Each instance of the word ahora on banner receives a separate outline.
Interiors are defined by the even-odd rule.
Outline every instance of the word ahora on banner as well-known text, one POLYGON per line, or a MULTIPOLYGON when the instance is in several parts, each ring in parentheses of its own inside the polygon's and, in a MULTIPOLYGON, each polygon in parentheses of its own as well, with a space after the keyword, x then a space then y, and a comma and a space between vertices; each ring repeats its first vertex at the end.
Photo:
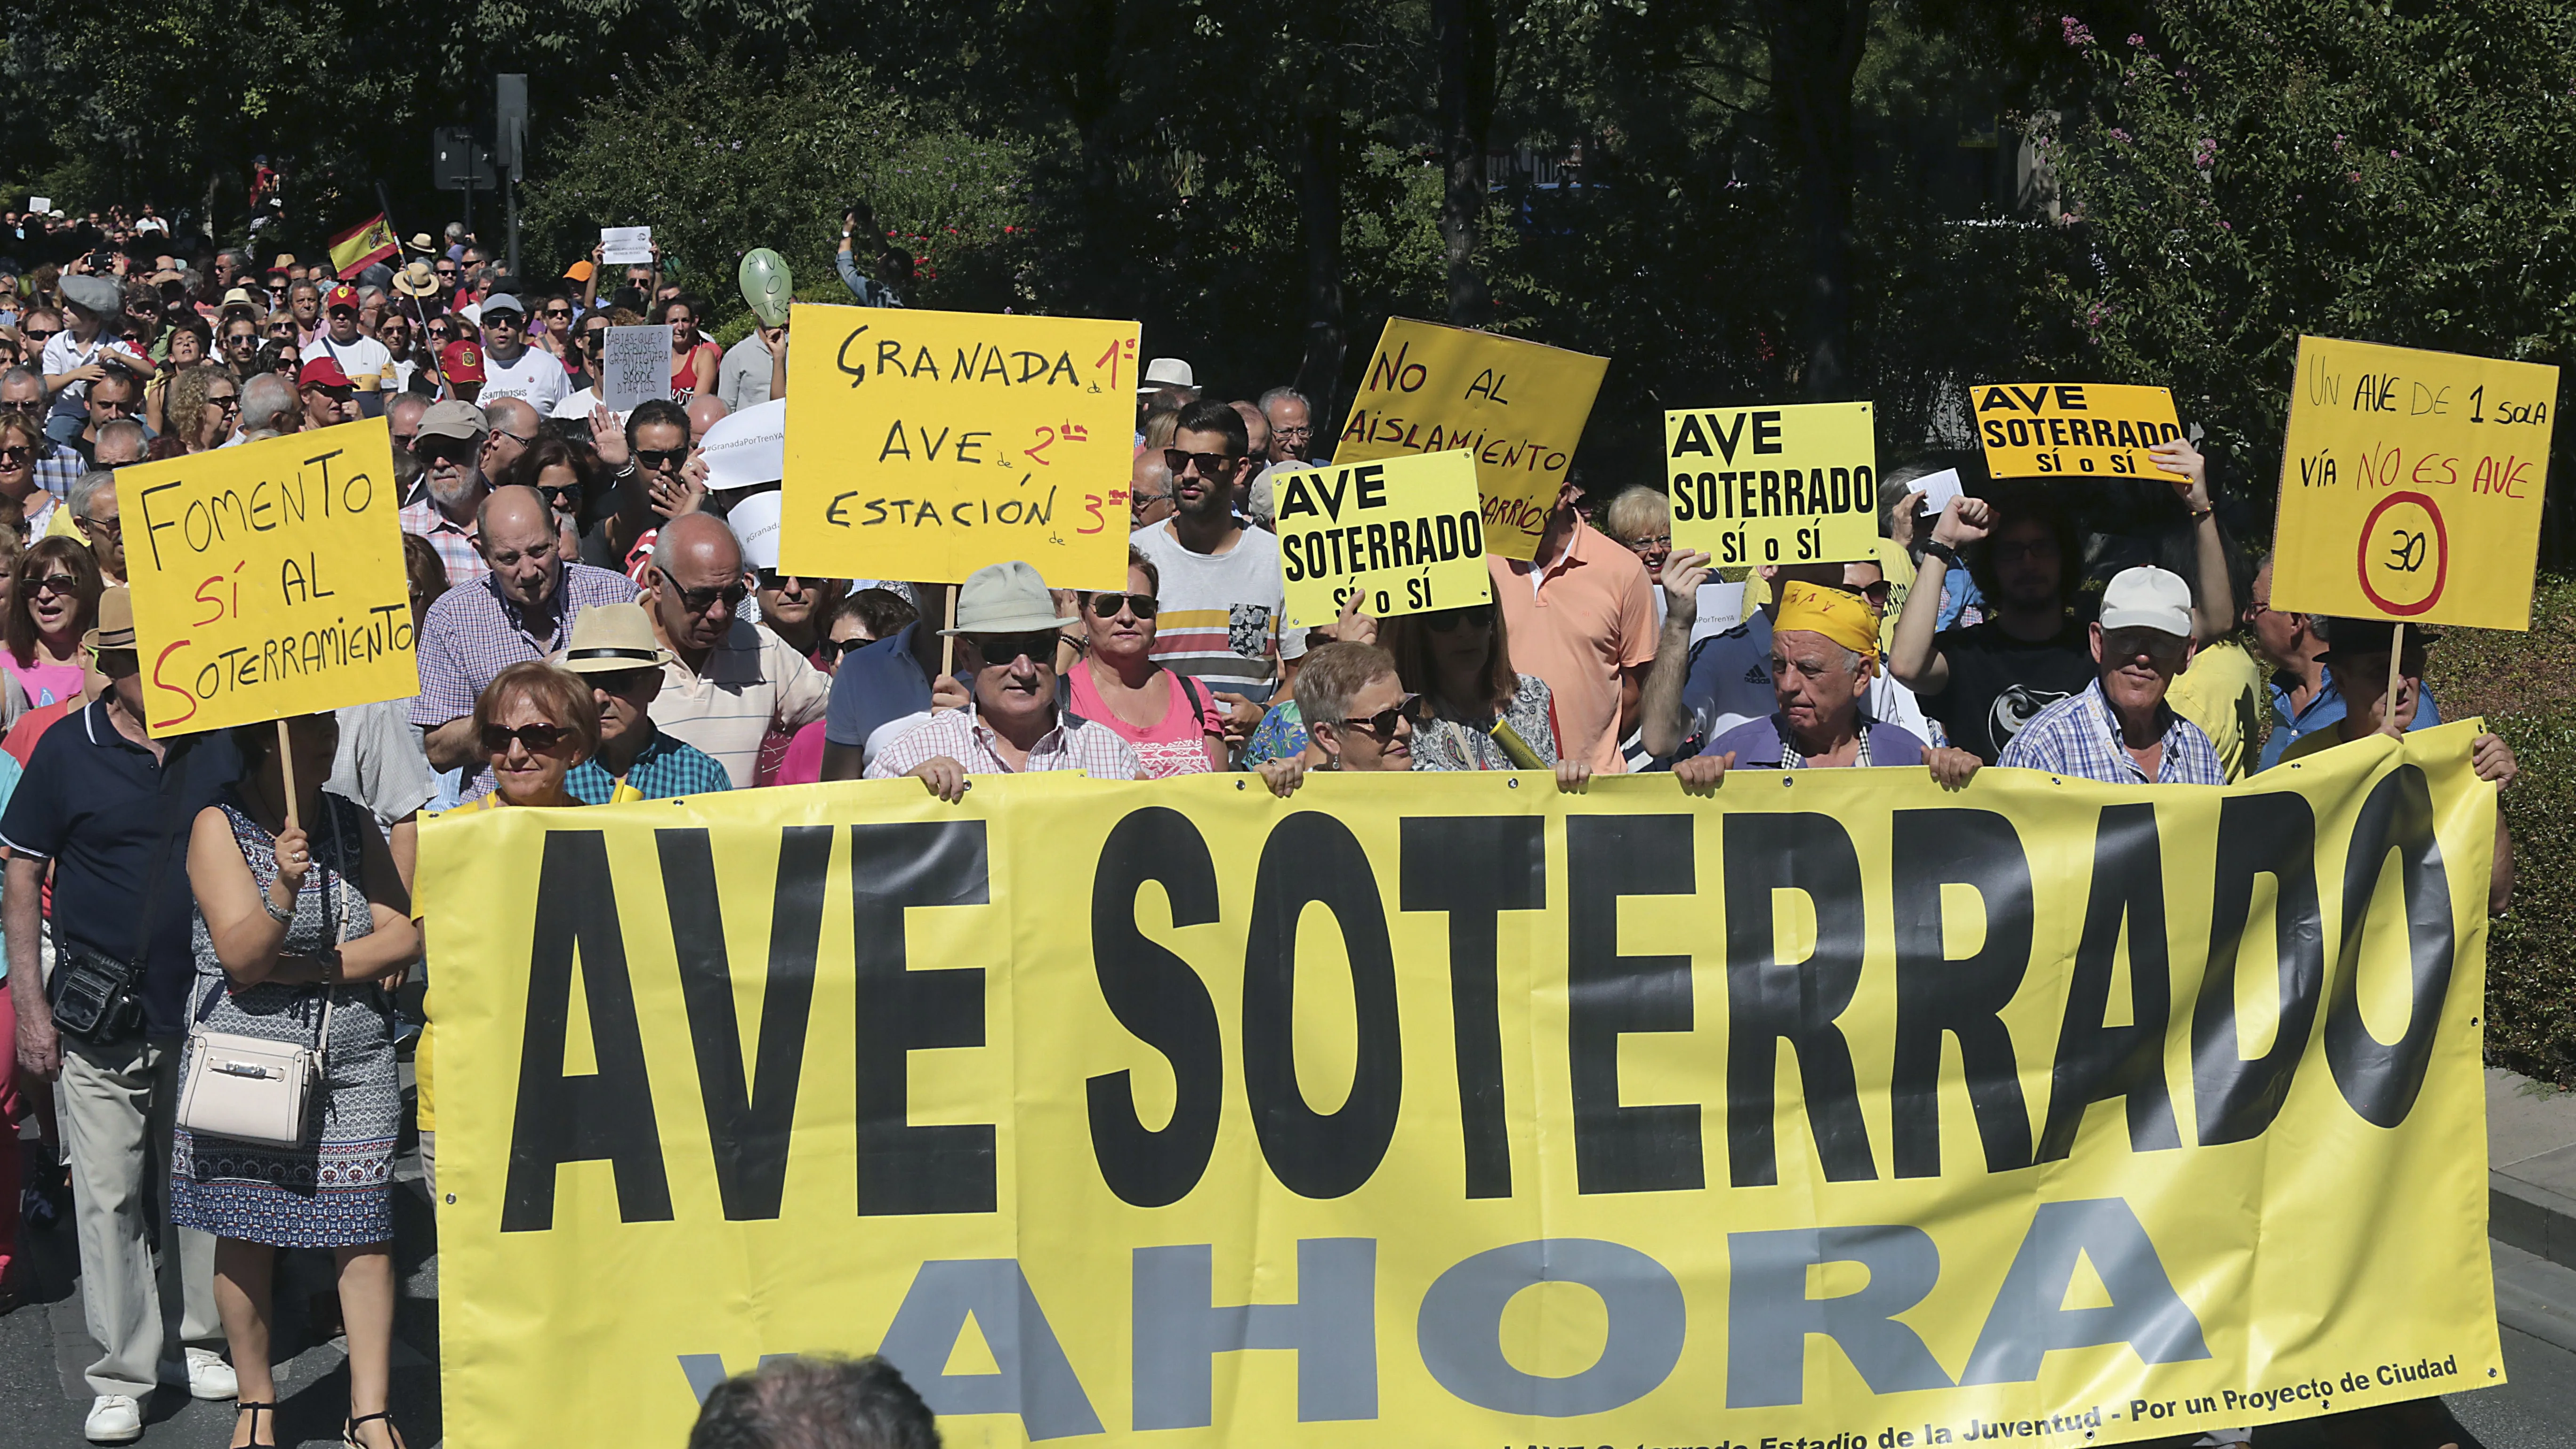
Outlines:
POLYGON ((2498 1382, 2500 1362, 2484 1235, 2479 1032, 2494 794, 2467 767, 2473 723, 2342 747, 2248 786, 2202 790, 2108 787, 1991 767, 1957 794, 1910 770, 1743 772, 1701 801, 1661 777, 1617 777, 1567 795, 1544 774, 1316 775, 1289 801, 1220 776, 1141 784, 997 775, 951 807, 904 780, 588 809, 495 811, 424 828, 419 899, 455 973, 438 997, 444 1401, 453 1437, 482 1446, 675 1441, 713 1378, 773 1353, 885 1351, 960 1441, 1352 1445, 1971 1441, 2046 1424, 2102 1444, 2338 1411, 2435 1391, 2370 1366, 2447 1366, 2439 1384, 2498 1382))
POLYGON ((156 737, 192 733, 409 696, 419 691, 411 614, 387 424, 378 418, 120 469, 117 475, 142 670, 147 727, 156 737))

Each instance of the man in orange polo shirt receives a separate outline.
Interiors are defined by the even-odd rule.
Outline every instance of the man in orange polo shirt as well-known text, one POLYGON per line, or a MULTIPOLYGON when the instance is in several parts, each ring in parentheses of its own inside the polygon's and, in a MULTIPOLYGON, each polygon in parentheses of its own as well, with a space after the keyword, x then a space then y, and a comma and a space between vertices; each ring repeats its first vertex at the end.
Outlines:
POLYGON ((1538 544, 1533 563, 1488 556, 1494 591, 1504 611, 1514 670, 1540 677, 1554 694, 1561 757, 1588 760, 1596 774, 1623 771, 1619 743, 1637 718, 1643 679, 1655 651, 1656 625, 1650 580, 1635 553, 1586 524, 1577 509, 1583 486, 1570 480, 1561 489, 1538 544))

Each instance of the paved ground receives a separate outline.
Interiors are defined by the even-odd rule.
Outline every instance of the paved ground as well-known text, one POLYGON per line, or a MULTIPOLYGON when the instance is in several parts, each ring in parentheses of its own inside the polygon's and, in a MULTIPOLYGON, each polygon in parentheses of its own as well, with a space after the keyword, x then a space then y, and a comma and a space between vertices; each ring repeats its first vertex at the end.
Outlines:
MULTIPOLYGON (((2497 1298, 2509 1383, 2445 1400, 2469 1443, 2493 1449, 2576 1449, 2576 1096, 2538 1088, 2509 1073, 2488 1073, 2497 1298)), ((33 1302, 0 1320, 0 1449, 71 1449, 84 1443, 79 1428, 89 1400, 79 1369, 95 1354, 82 1324, 75 1249, 66 1224, 29 1236, 28 1251, 37 1273, 33 1302)), ((430 1206, 413 1156, 398 1165, 396 1252, 406 1291, 397 1324, 392 1405, 408 1442, 419 1449, 438 1446, 437 1275, 430 1206)), ((307 1326, 305 1303, 330 1281, 327 1254, 289 1253, 280 1273, 278 1346, 291 1356, 280 1372, 279 1446, 335 1445, 347 1395, 342 1350, 336 1341, 317 1342, 307 1326)), ((219 1449, 228 1444, 235 1417, 230 1405, 192 1402, 182 1390, 165 1390, 149 1408, 144 1444, 161 1449, 219 1449)), ((2382 1449, 2341 1435, 2291 1428, 2267 1432, 2257 1449, 2382 1449)), ((2438 1438, 2384 1449, 2440 1449, 2438 1438)))

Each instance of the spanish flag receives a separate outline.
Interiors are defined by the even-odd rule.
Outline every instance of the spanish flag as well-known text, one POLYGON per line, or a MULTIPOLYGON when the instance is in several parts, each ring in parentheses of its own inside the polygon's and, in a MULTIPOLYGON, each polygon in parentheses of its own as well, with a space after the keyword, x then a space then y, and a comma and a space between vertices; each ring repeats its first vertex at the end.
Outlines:
POLYGON ((330 237, 328 245, 331 260, 341 279, 350 279, 370 265, 398 255, 397 242, 384 215, 380 214, 330 237))

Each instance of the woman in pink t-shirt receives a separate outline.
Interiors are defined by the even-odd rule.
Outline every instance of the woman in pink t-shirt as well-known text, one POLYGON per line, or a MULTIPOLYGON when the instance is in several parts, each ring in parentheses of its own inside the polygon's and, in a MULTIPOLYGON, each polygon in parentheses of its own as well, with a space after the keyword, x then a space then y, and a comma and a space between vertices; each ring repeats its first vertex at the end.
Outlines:
POLYGON ((80 694, 84 675, 80 638, 93 624, 103 581, 90 550, 72 537, 58 536, 39 539, 18 558, 7 598, 5 642, 0 644, 0 671, 19 683, 29 708, 62 701, 80 694))
POLYGON ((1152 561, 1131 546, 1128 593, 1089 593, 1082 604, 1088 635, 1088 652, 1064 677, 1069 686, 1068 707, 1079 716, 1111 728, 1134 748, 1143 766, 1143 779, 1223 770, 1227 761, 1221 732, 1226 715, 1201 682, 1175 673, 1149 658, 1156 636, 1158 571, 1152 561))

